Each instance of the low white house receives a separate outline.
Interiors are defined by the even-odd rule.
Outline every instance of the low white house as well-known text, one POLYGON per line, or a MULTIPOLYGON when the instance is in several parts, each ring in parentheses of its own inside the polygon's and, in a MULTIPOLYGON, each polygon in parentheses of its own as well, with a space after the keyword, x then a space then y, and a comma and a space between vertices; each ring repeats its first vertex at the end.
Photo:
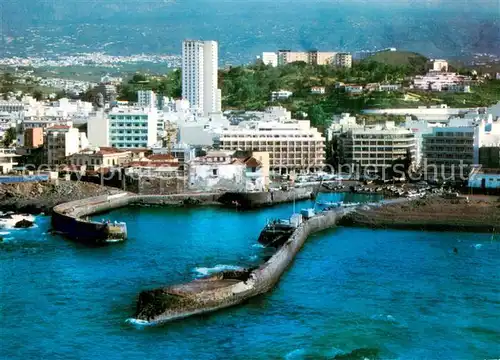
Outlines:
POLYGON ((347 84, 344 86, 345 92, 346 92, 350 94, 362 94, 364 89, 362 85, 357 85, 347 84))
POLYGON ((189 188, 195 190, 214 190, 221 189, 244 190, 245 186, 244 182, 246 166, 242 163, 233 160, 231 152, 210 152, 205 156, 197 158, 188 162, 189 188))
POLYGON ((5 148, 0 148, 0 174, 6 174, 12 171, 14 166, 18 165, 17 160, 20 156, 21 155, 17 155, 15 149, 5 148))
POLYGON ((326 92, 326 88, 322 86, 313 86, 315 87, 311 87, 311 94, 317 94, 315 95, 325 94, 326 92))
MULTIPOLYGON (((266 187, 269 175, 269 167, 262 164, 268 164, 268 160, 261 161, 253 156, 249 156, 242 158, 237 158, 233 156, 233 152, 214 151, 209 153, 205 156, 194 159, 188 162, 188 187, 192 190, 204 190, 208 191, 213 190, 252 191, 263 191, 266 187)), ((265 157, 268 153, 258 153, 265 157)))
POLYGON ((293 95, 293 92, 285 90, 281 90, 277 91, 273 91, 271 94, 271 101, 274 101, 285 100, 289 98, 293 95))

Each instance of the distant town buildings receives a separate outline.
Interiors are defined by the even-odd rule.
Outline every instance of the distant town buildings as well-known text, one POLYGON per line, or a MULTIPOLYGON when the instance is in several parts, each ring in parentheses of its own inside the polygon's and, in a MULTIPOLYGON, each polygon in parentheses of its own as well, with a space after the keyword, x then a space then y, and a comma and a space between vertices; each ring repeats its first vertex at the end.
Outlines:
POLYGON ((455 73, 441 72, 436 72, 432 71, 422 76, 418 75, 413 79, 414 88, 421 90, 438 91, 463 92, 470 92, 470 84, 472 80, 470 76, 459 75, 455 73))
POLYGON ((192 107, 207 117, 211 113, 221 112, 221 94, 218 88, 218 43, 214 41, 187 40, 183 42, 182 53, 182 98, 188 100, 192 107))
POLYGON ((264 52, 260 58, 261 61, 266 65, 277 66, 284 65, 295 62, 304 62, 313 65, 330 65, 348 68, 352 67, 352 56, 350 53, 336 52, 322 52, 314 50, 310 51, 302 52, 287 50, 279 50, 276 52, 264 52))

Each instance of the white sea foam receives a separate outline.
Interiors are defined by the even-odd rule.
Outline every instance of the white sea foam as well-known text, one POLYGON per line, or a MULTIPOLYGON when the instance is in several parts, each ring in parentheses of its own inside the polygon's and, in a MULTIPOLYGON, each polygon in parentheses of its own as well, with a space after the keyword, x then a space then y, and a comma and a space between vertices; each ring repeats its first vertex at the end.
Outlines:
POLYGON ((397 326, 403 327, 407 327, 407 324, 403 321, 398 320, 393 316, 389 314, 388 315, 382 314, 378 314, 371 316, 371 318, 372 320, 381 321, 393 324, 397 326))
POLYGON ((265 247, 261 244, 255 244, 251 246, 254 248, 263 248, 265 247))
POLYGON ((3 231, 5 232, 0 232, 0 236, 4 235, 8 235, 11 233, 7 231, 3 231))
MULTIPOLYGON (((35 217, 30 215, 12 214, 10 214, 10 218, 0 218, 0 228, 9 229, 14 229, 16 223, 22 220, 27 220, 33 222, 35 221, 35 217)), ((36 227, 36 224, 33 224, 33 227, 36 227)))
POLYGON ((214 273, 225 271, 229 271, 233 270, 233 271, 237 270, 241 270, 242 268, 237 266, 231 265, 217 265, 211 268, 205 267, 198 267, 194 269, 194 272, 198 274, 198 276, 207 276, 214 273))
POLYGON ((154 324, 145 320, 138 319, 132 318, 127 318, 125 322, 132 325, 139 327, 150 326, 154 324))
POLYGON ((483 245, 478 243, 479 244, 475 244, 472 246, 476 249, 478 249, 482 248, 483 245))
POLYGON ((300 348, 292 351, 285 355, 285 359, 288 360, 299 359, 303 358, 306 354, 306 350, 302 348, 300 348))

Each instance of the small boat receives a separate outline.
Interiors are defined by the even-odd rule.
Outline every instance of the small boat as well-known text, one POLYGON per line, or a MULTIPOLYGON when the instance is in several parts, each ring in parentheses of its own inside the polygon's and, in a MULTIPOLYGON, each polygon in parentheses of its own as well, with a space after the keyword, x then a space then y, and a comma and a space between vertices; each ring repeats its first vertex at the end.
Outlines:
POLYGON ((318 204, 321 206, 334 208, 343 206, 344 203, 342 201, 340 202, 322 202, 318 204))

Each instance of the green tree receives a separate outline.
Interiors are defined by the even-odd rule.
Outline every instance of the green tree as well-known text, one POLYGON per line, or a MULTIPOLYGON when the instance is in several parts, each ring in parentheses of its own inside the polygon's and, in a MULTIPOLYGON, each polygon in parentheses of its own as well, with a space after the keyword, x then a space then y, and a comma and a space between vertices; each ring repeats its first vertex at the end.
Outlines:
POLYGON ((324 111, 321 105, 316 104, 309 107, 308 112, 308 117, 310 121, 312 126, 323 128, 325 128, 327 125, 328 120, 328 116, 324 111))
POLYGON ((4 147, 8 147, 11 146, 14 141, 16 141, 17 135, 16 128, 12 127, 11 126, 4 134, 4 136, 2 141, 4 147))
POLYGON ((42 100, 44 97, 43 93, 39 90, 35 90, 32 94, 33 98, 34 98, 38 101, 42 100))

